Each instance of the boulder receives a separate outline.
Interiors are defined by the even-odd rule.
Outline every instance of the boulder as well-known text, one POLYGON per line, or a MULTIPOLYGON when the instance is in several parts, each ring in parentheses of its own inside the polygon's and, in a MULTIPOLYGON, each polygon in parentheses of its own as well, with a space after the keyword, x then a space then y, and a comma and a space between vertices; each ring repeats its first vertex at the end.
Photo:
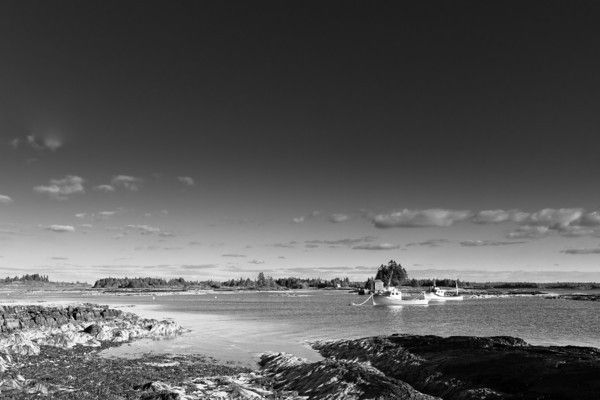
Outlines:
POLYGON ((101 327, 97 324, 89 324, 84 330, 84 332, 93 336, 99 335, 97 334, 101 332, 101 327))

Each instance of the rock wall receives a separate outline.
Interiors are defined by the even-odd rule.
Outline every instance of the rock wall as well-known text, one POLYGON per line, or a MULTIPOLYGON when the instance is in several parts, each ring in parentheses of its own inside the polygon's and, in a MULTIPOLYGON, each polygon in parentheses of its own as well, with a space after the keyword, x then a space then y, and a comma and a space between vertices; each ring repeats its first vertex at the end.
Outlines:
POLYGON ((110 320, 121 316, 124 312, 103 306, 89 305, 61 307, 50 307, 30 305, 0 306, 0 332, 11 332, 17 330, 41 327, 58 327, 73 321, 86 322, 106 320, 110 320))

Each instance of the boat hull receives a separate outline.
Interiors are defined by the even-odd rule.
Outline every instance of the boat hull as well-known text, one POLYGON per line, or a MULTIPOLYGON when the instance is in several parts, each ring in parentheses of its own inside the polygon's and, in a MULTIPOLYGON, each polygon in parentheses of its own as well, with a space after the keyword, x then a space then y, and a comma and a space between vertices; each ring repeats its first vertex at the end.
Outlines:
POLYGON ((378 306, 393 306, 416 305, 427 305, 430 300, 424 299, 406 299, 396 298, 393 296, 373 295, 373 305, 378 306))
POLYGON ((434 294, 429 293, 425 295, 427 300, 434 302, 439 302, 456 301, 460 301, 464 300, 464 296, 441 296, 434 294))

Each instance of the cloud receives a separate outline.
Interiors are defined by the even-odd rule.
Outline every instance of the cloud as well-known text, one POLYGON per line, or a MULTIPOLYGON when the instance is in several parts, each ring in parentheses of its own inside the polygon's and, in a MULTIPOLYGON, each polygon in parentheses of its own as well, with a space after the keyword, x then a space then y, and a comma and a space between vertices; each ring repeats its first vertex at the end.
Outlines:
POLYGON ((248 263, 253 264, 264 264, 265 262, 264 260, 260 260, 255 259, 248 261, 248 263))
POLYGON ((289 241, 291 242, 283 243, 276 243, 272 244, 273 247, 284 248, 295 248, 297 243, 296 241, 289 241))
POLYGON ((442 244, 449 243, 449 240, 445 239, 430 239, 425 241, 419 242, 408 243, 407 246, 419 246, 434 247, 438 247, 442 245, 442 244))
POLYGON ((472 221, 479 224, 492 224, 506 222, 522 222, 528 218, 531 214, 517 210, 507 210, 497 209, 495 210, 483 210, 478 212, 473 216, 472 221))
POLYGON ((97 213, 100 218, 109 218, 113 216, 118 212, 116 211, 101 211, 97 213))
POLYGON ((339 246, 337 245, 350 246, 355 245, 360 243, 371 242, 377 239, 377 237, 371 236, 365 236, 358 238, 348 238, 333 240, 306 240, 305 243, 308 244, 318 245, 322 245, 339 246))
POLYGON ((600 247, 596 248, 587 248, 571 249, 567 249, 560 252, 562 253, 572 255, 585 255, 596 254, 600 254, 600 247))
POLYGON ((581 226, 577 225, 570 225, 560 229, 559 232, 561 236, 570 237, 577 237, 593 235, 595 232, 595 230, 588 227, 581 226))
POLYGON ((11 146, 15 149, 19 148, 23 142, 24 143, 34 149, 40 151, 46 150, 55 151, 63 146, 63 140, 59 137, 55 135, 49 134, 39 138, 34 135, 30 135, 26 136, 24 140, 18 137, 13 139, 9 142, 11 146))
POLYGON ((127 229, 139 231, 142 235, 149 234, 153 234, 161 232, 160 228, 147 225, 127 225, 126 228, 127 229))
POLYGON ((248 256, 241 254, 235 254, 229 253, 231 254, 224 254, 220 255, 223 257, 240 258, 244 258, 248 256))
POLYGON ((316 210, 313 211, 307 215, 296 217, 292 218, 292 222, 297 224, 302 223, 309 219, 315 218, 320 215, 320 211, 316 210))
POLYGON ((84 179, 78 176, 68 175, 61 179, 54 179, 50 180, 48 185, 42 185, 34 187, 34 191, 41 194, 45 194, 57 200, 64 200, 68 199, 68 196, 75 194, 82 194, 86 192, 83 185, 84 179))
POLYGON ((467 240, 462 242, 461 240, 460 245, 464 247, 473 247, 494 246, 505 246, 525 243, 527 242, 523 241, 501 241, 481 240, 467 240))
POLYGON ((127 190, 133 191, 137 191, 140 189, 143 179, 132 176, 126 175, 118 175, 113 177, 111 181, 111 185, 116 188, 118 187, 123 188, 127 190))
POLYGON ((514 231, 510 232, 507 236, 508 238, 515 239, 530 238, 530 239, 546 237, 552 232, 547 226, 535 226, 525 225, 519 227, 514 231))
POLYGON ((69 260, 69 258, 67 257, 53 256, 55 257, 51 257, 50 259, 55 260, 69 260))
POLYGON ((352 247, 352 249, 357 250, 390 250, 397 249, 401 246, 388 243, 382 243, 378 244, 369 244, 359 245, 352 247))
POLYGON ((187 186, 194 186, 195 184, 195 182, 193 178, 188 176, 180 176, 176 178, 178 179, 178 181, 187 186))
POLYGON ((348 215, 340 213, 336 213, 331 215, 330 214, 329 220, 330 222, 335 223, 341 223, 346 221, 349 220, 350 217, 348 215))
POLYGON ((74 232, 75 230, 76 229, 72 226, 68 225, 51 225, 47 227, 44 229, 59 233, 70 232, 74 232))
POLYGON ((11 197, 4 195, 0 195, 0 204, 8 204, 13 202, 13 199, 11 197))
POLYGON ((393 212, 388 214, 379 214, 374 217, 372 221, 374 225, 378 228, 411 227, 445 227, 450 226, 457 222, 466 220, 471 216, 471 212, 464 210, 432 209, 416 210, 403 209, 405 210, 393 212))
POLYGON ((53 136, 47 136, 43 139, 43 143, 46 148, 52 151, 56 151, 58 148, 62 147, 63 143, 61 139, 57 137, 53 136))
POLYGON ((79 213, 75 214, 75 217, 81 219, 86 218, 87 216, 87 214, 85 213, 79 213))
POLYGON ((172 237, 176 236, 173 232, 163 231, 162 230, 159 234, 159 236, 164 237, 172 237))
POLYGON ((218 268, 218 265, 214 264, 197 264, 193 265, 183 265, 179 266, 180 268, 188 270, 198 270, 211 269, 218 268))
POLYGON ((103 185, 98 185, 93 188, 93 190, 101 192, 105 192, 105 193, 109 192, 113 192, 115 191, 115 187, 111 185, 107 184, 101 184, 103 185))
POLYGON ((554 229, 559 229, 567 227, 572 223, 580 219, 584 213, 582 208, 567 208, 555 209, 547 208, 531 214, 524 222, 528 225, 545 226, 554 229))
POLYGON ((600 214, 597 210, 593 212, 585 213, 581 218, 579 222, 580 225, 585 226, 600 226, 600 214))

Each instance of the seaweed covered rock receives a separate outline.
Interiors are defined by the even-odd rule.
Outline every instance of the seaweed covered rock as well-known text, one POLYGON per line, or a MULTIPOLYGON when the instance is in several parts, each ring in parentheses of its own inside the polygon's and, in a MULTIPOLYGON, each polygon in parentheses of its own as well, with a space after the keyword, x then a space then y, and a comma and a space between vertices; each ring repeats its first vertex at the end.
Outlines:
POLYGON ((318 342, 313 345, 323 356, 340 360, 350 360, 369 363, 388 377, 407 382, 419 391, 451 400, 486 399, 571 399, 594 398, 600 391, 600 349, 570 346, 532 346, 520 339, 511 337, 472 337, 460 336, 444 338, 436 336, 393 335, 389 336, 329 342, 318 342))
POLYGON ((366 363, 344 360, 327 359, 312 363, 300 358, 283 353, 268 353, 261 356, 260 364, 267 376, 273 379, 275 388, 282 390, 295 391, 309 399, 323 399, 327 400, 346 399, 374 399, 431 400, 436 398, 419 392, 406 383, 387 376, 377 369, 366 363))

